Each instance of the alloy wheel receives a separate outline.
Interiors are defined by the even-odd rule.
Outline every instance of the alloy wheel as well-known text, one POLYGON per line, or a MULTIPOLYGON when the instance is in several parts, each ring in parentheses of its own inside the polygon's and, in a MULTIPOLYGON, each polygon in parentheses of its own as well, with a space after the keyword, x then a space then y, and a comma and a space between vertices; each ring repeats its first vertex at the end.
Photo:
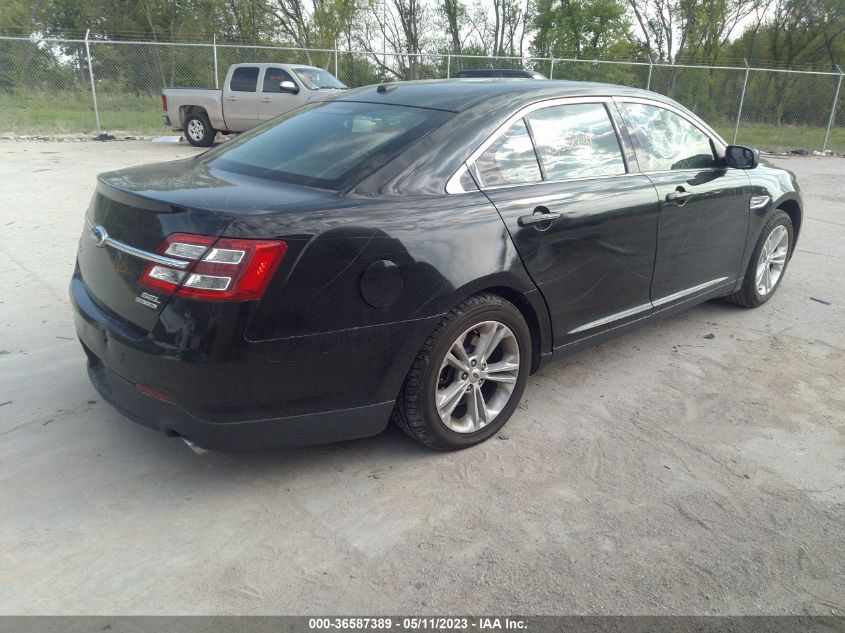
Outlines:
POLYGON ((767 296, 774 289, 782 275, 787 260, 789 245, 789 235, 785 226, 779 224, 770 233, 763 245, 757 267, 755 285, 760 296, 767 296))
POLYGON ((441 364, 435 395, 435 406, 442 422, 453 432, 465 434, 475 432, 493 422, 509 401, 516 385, 520 367, 519 346, 515 335, 507 325, 497 321, 484 321, 467 329, 453 342, 441 364))

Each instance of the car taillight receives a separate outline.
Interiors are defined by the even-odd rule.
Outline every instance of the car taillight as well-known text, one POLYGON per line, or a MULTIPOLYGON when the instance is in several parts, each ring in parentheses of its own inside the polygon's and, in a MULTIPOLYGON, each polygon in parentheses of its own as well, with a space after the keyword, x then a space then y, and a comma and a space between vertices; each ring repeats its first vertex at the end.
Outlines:
POLYGON ((161 100, 164 113, 165 112, 167 112, 167 98, 165 94, 161 94, 161 100))
POLYGON ((141 274, 140 282, 143 286, 180 297, 201 300, 259 300, 286 251, 286 245, 283 241, 223 238, 186 234, 171 234, 160 247, 158 253, 169 258, 191 262, 182 268, 161 263, 149 263, 141 274))

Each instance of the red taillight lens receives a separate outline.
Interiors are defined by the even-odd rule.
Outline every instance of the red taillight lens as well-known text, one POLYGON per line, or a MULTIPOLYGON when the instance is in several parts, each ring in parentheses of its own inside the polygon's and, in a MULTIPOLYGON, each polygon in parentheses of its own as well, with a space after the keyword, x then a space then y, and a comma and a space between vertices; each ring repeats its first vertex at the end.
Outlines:
POLYGON ((286 251, 286 245, 283 241, 227 238, 216 239, 212 237, 184 234, 171 234, 159 249, 159 253, 172 258, 192 262, 182 269, 161 264, 149 263, 141 275, 140 283, 144 286, 185 298, 201 300, 255 300, 260 299, 286 251))
POLYGON ((162 94, 161 97, 162 107, 164 112, 167 112, 167 98, 165 94, 162 94))

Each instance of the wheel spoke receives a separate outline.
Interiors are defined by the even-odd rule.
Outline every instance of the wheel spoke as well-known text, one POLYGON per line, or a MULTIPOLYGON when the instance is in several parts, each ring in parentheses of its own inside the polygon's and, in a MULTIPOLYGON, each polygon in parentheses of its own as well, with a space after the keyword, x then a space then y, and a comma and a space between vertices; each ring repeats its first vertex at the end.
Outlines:
POLYGON ((437 395, 437 409, 442 418, 448 419, 454 410, 461 401, 466 391, 465 382, 456 380, 450 385, 442 390, 438 390, 437 395))
POLYGON ((504 335, 506 330, 497 323, 489 323, 479 330, 479 339, 474 350, 474 354, 479 362, 485 361, 499 343, 504 335))
POLYGON ((756 277, 756 285, 759 287, 762 287, 767 265, 764 263, 758 265, 756 277))
POLYGON ((473 431, 478 430, 489 423, 489 412, 481 389, 477 385, 473 387, 472 391, 469 395, 468 402, 468 413, 470 417, 471 427, 473 431))
POLYGON ((461 340, 455 343, 447 354, 445 361, 451 366, 464 372, 470 372, 470 362, 463 345, 463 341, 461 340))
POLYGON ((771 291, 772 286, 771 271, 770 266, 766 265, 765 268, 765 288, 767 293, 771 291))
POLYGON ((495 364, 488 366, 486 370, 486 379, 497 382, 510 383, 516 382, 516 377, 519 367, 518 363, 503 360, 495 364))

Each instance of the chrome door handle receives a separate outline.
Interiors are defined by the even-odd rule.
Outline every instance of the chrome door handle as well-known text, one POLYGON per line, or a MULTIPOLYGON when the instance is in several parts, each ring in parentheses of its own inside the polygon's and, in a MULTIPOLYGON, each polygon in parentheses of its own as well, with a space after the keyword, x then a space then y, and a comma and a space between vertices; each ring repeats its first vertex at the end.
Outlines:
POLYGON ((688 199, 694 195, 693 192, 686 191, 684 188, 679 186, 676 190, 667 194, 665 198, 666 202, 674 203, 680 205, 684 204, 688 199))
POLYGON ((531 215, 520 216, 517 220, 519 227, 535 226, 549 223, 561 217, 561 214, 556 212, 550 212, 545 206, 537 206, 531 215))
POLYGON ((236 101, 237 99, 237 98, 232 96, 228 96, 227 95, 226 100, 232 101, 236 101))
POLYGON ((271 99, 268 97, 264 97, 260 99, 261 102, 265 102, 267 103, 271 102, 271 99))

